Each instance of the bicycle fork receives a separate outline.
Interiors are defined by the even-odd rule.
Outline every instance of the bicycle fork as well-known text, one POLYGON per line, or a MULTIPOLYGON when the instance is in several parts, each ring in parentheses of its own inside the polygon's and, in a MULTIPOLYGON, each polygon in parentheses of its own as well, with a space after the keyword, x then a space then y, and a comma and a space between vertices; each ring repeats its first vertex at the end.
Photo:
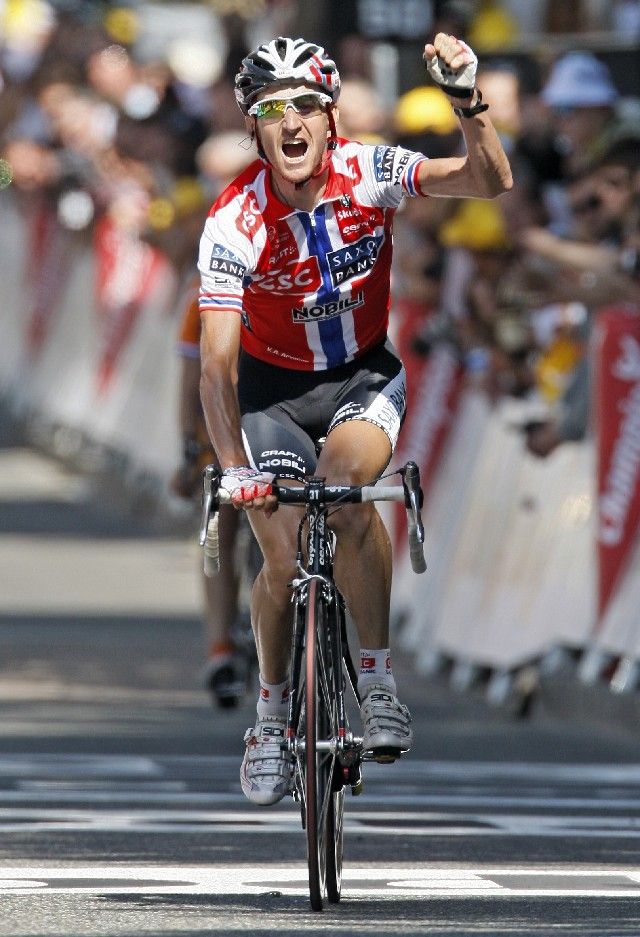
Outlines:
MULTIPOLYGON (((328 635, 328 643, 333 673, 338 675, 335 694, 337 734, 328 739, 316 739, 316 751, 328 753, 335 757, 339 768, 334 774, 335 790, 350 785, 353 795, 359 795, 363 788, 361 769, 362 755, 362 738, 353 735, 348 727, 344 691, 347 679, 353 684, 353 666, 346 641, 345 613, 342 598, 332 589, 329 581, 320 574, 310 574, 300 569, 300 577, 293 582, 294 593, 292 600, 296 606, 296 610, 292 655, 292 674, 294 681, 291 688, 287 724, 287 735, 283 746, 297 760, 305 754, 307 740, 296 733, 304 692, 304 685, 294 677, 300 674, 305 647, 305 637, 302 611, 305 607, 309 581, 313 579, 321 580, 323 584, 324 598, 328 605, 335 604, 334 614, 329 617, 335 627, 331 628, 328 635), (343 662, 348 675, 343 672, 343 662)), ((293 790, 294 799, 299 801, 299 791, 293 790)))

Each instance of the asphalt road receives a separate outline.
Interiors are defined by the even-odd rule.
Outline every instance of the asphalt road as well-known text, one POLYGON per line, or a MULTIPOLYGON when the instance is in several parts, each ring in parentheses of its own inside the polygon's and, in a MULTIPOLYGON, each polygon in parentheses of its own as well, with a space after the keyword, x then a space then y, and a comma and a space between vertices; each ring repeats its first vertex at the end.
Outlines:
POLYGON ((347 800, 345 875, 342 903, 319 915, 308 910, 303 836, 293 804, 257 809, 242 799, 237 778, 244 730, 253 720, 252 700, 233 713, 214 711, 201 687, 201 637, 198 610, 197 554, 192 538, 159 530, 116 509, 83 478, 5 437, 0 458, 0 935, 13 937, 238 934, 271 935, 502 935, 640 935, 640 741, 629 732, 557 721, 536 710, 527 722, 488 707, 480 696, 458 695, 414 675, 409 660, 395 659, 402 694, 413 711, 417 738, 412 754, 394 766, 367 766, 364 795, 347 800))

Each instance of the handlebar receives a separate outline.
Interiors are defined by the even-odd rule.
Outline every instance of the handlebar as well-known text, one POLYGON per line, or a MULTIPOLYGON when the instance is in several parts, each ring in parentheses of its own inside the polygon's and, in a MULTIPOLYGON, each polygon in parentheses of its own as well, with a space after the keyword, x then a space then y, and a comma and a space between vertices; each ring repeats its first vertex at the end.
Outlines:
MULTIPOLYGON (((354 486, 326 485, 322 479, 309 478, 302 487, 280 486, 275 481, 271 489, 279 504, 292 505, 309 505, 350 504, 383 501, 404 502, 406 509, 410 559, 413 571, 422 574, 427 568, 424 553, 424 528, 421 517, 422 496, 418 465, 410 460, 400 471, 403 485, 389 486, 378 486, 374 485, 354 486)), ((204 494, 202 518, 199 541, 205 552, 205 573, 212 576, 219 570, 219 559, 217 526, 219 505, 232 502, 229 493, 219 487, 220 474, 216 466, 208 464, 203 473, 204 494)))

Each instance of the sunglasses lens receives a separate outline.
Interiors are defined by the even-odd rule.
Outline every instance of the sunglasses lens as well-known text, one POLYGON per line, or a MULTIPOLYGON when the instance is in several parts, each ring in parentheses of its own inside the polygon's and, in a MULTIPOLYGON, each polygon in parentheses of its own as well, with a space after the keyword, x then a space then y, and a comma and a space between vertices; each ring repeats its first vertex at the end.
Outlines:
POLYGON ((320 111, 321 107, 321 100, 316 96, 311 94, 309 95, 303 95, 293 99, 293 103, 296 109, 301 116, 310 116, 320 111))
POLYGON ((280 117, 284 114, 286 107, 286 101, 282 100, 271 100, 267 101, 259 102, 256 107, 256 117, 261 118, 272 119, 276 117, 280 117))
POLYGON ((258 102, 255 106, 255 116, 261 119, 274 119, 283 117, 288 106, 292 106, 297 113, 304 117, 313 116, 321 111, 323 104, 322 100, 317 95, 311 94, 305 94, 287 99, 274 99, 258 102))

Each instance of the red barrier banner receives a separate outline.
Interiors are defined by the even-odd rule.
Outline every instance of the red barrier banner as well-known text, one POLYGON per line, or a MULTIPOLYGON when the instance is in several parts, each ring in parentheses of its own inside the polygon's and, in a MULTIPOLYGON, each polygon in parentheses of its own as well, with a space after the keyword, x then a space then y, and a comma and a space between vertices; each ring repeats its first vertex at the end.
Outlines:
POLYGON ((25 292, 31 303, 26 320, 26 349, 29 360, 33 362, 38 359, 46 343, 55 314, 60 307, 62 296, 74 258, 74 243, 69 231, 60 224, 54 205, 43 198, 35 207, 29 222, 28 266, 25 272, 25 292))
POLYGON ((627 566, 640 530, 640 310, 622 306, 606 308, 598 311, 594 337, 595 371, 595 407, 597 450, 597 489, 598 505, 597 550, 599 586, 598 611, 601 620, 627 566))
POLYGON ((100 220, 95 229, 96 283, 97 302, 102 329, 101 338, 101 348, 96 379, 98 393, 102 394, 109 389, 121 356, 132 336, 137 319, 144 306, 145 300, 150 296, 167 261, 159 251, 139 238, 136 233, 107 216, 100 220))
MULTIPOLYGON (((436 344, 427 357, 417 355, 410 345, 416 330, 410 326, 411 320, 420 325, 420 317, 412 315, 411 308, 403 308, 405 319, 399 331, 398 349, 407 373, 407 416, 403 425, 392 465, 398 466, 409 460, 416 461, 420 470, 421 484, 426 502, 438 468, 440 458, 454 420, 463 384, 463 368, 454 351, 446 344, 436 344)), ((406 546, 406 516, 404 506, 396 505, 395 510, 394 539, 396 548, 402 551, 406 546)))

